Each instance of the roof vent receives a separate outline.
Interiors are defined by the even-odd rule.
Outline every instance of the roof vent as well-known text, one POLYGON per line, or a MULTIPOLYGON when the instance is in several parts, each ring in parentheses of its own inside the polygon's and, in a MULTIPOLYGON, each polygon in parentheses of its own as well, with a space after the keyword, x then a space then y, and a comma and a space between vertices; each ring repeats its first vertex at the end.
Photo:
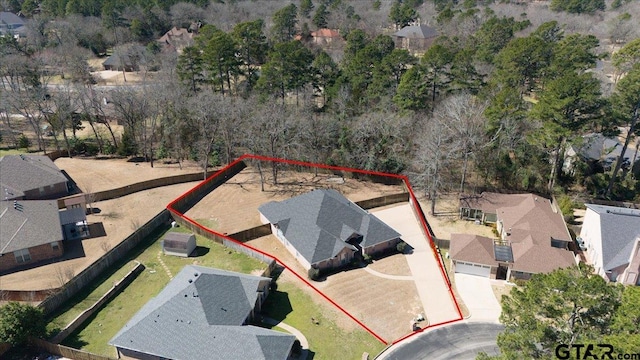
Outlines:
POLYGON ((192 279, 188 279, 188 282, 191 283, 194 281, 192 279))
POLYGON ((194 273, 194 276, 197 277, 199 275, 196 271, 196 273, 194 273))

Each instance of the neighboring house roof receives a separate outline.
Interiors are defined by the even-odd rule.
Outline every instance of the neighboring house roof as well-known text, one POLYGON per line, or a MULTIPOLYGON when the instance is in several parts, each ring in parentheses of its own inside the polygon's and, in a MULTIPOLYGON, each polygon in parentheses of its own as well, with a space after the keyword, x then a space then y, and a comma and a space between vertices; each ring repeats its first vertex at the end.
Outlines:
POLYGON ((122 54, 113 54, 107 58, 102 64, 106 67, 107 66, 118 68, 122 67, 123 65, 126 67, 133 67, 133 64, 129 56, 130 55, 122 54))
POLYGON ((57 241, 62 241, 64 237, 62 231, 57 201, 31 200, 17 200, 17 210, 14 206, 14 201, 0 201, 0 254, 7 254, 18 250, 25 249, 57 241))
POLYGON ((167 32, 161 37, 157 41, 163 44, 169 45, 179 50, 185 47, 192 45, 194 41, 195 33, 189 32, 188 29, 174 27, 167 32))
MULTIPOLYGON (((542 273, 575 265, 574 254, 566 249, 556 248, 551 245, 552 240, 570 242, 571 238, 566 227, 562 214, 552 205, 550 200, 531 194, 502 194, 485 192, 478 196, 466 197, 461 199, 460 206, 475 209, 480 209, 486 213, 495 213, 502 224, 503 230, 507 235, 504 239, 511 248, 513 263, 512 270, 533 273, 542 273)), ((475 251, 480 251, 481 246, 489 250, 487 240, 483 240, 485 244, 479 244, 481 237, 465 237, 464 241, 475 251)), ((496 259, 495 250, 492 246, 491 261, 489 261, 488 250, 483 253, 468 255, 478 257, 477 261, 484 258, 483 264, 491 264, 496 259)), ((466 260, 453 251, 455 244, 452 236, 452 245, 451 257, 455 260, 466 260)), ((505 248, 499 248, 508 256, 505 248)))
POLYGON ((260 282, 272 280, 267 278, 190 265, 185 267, 157 296, 152 299, 110 340, 109 344, 121 348, 165 358, 192 360, 229 359, 286 359, 296 338, 291 335, 262 328, 243 324, 251 313, 260 293, 260 282))
POLYGON ((469 234, 451 234, 450 250, 449 253, 450 257, 455 260, 494 266, 498 266, 498 262, 495 260, 494 253, 494 240, 490 238, 486 237, 469 234))
POLYGON ((416 39, 426 39, 436 37, 438 36, 438 31, 435 29, 425 25, 409 25, 411 26, 406 26, 397 32, 392 35, 394 36, 403 38, 416 39))
MULTIPOLYGON (((591 160, 603 160, 607 162, 613 162, 619 157, 622 151, 623 144, 618 139, 606 137, 599 133, 593 133, 582 136, 583 142, 580 144, 572 144, 567 151, 567 156, 573 156, 578 155, 583 158, 591 160)), ((631 159, 635 150, 631 148, 627 148, 624 157, 626 160, 631 159)))
POLYGON ((10 33, 14 35, 19 35, 21 36, 26 34, 26 29, 24 20, 15 14, 10 12, 0 12, 0 34, 10 33))
POLYGON ((335 38, 339 38, 341 37, 338 30, 323 28, 321 29, 316 30, 318 31, 312 31, 311 34, 312 37, 318 37, 335 38))
POLYGON ((635 239, 640 236, 640 210, 602 205, 586 204, 588 209, 597 213, 600 218, 600 223, 602 247, 602 264, 605 271, 627 264, 634 245, 635 239))
POLYGON ((0 195, 3 199, 10 199, 23 197, 26 191, 37 189, 41 187, 52 186, 61 183, 66 183, 67 179, 49 157, 37 155, 7 155, 0 158, 0 195))
POLYGON ((311 265, 334 257, 345 248, 357 249, 347 242, 353 235, 362 235, 362 240, 359 245, 364 248, 401 237, 399 233, 374 216, 347 199, 335 190, 319 189, 279 202, 270 202, 260 206, 259 211, 273 224, 277 224, 285 237, 293 246, 311 265))

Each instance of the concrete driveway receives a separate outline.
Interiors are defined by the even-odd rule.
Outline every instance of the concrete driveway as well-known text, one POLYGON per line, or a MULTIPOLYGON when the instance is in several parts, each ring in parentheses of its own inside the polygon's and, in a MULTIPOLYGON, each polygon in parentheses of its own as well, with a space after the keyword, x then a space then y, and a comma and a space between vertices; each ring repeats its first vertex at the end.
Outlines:
POLYGON ((405 255, 413 277, 429 325, 436 325, 455 320, 460 318, 456 305, 449 291, 449 287, 440 270, 437 256, 432 249, 409 203, 381 210, 372 210, 374 215, 400 233, 402 239, 414 249, 411 253, 405 255))
POLYGON ((466 306, 471 314, 468 320, 471 322, 481 322, 498 323, 501 311, 501 307, 491 287, 491 281, 496 281, 484 277, 465 274, 455 273, 455 285, 466 306))

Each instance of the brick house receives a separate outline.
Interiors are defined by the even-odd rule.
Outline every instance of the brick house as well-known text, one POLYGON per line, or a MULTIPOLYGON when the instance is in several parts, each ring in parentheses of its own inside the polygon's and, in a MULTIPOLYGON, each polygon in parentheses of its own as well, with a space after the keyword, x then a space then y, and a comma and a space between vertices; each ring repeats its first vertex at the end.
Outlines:
POLYGON ((0 272, 6 271, 61 257, 64 252, 63 241, 84 237, 88 234, 86 224, 86 215, 83 208, 68 209, 59 211, 57 201, 35 200, 28 201, 14 200, 12 201, 0 201, 0 272))
POLYGON ((168 285, 155 297, 145 304, 108 343, 116 348, 119 358, 152 360, 169 359, 181 359, 200 360, 223 359, 227 360, 244 359, 286 360, 290 358, 295 336, 252 325, 248 325, 260 310, 268 295, 271 278, 250 275, 192 265, 184 267, 168 285))
POLYGON ((355 259, 361 259, 364 254, 373 255, 395 248, 400 240, 400 234, 373 215, 347 199, 335 190, 320 189, 279 202, 270 202, 259 206, 261 222, 271 224, 272 232, 305 269, 314 268, 325 271, 342 267, 355 259))
POLYGON ((60 198, 69 194, 70 188, 70 184, 67 178, 48 156, 36 155, 22 155, 7 155, 0 158, 0 195, 2 200, 12 200, 16 199, 29 200, 44 200, 60 198))

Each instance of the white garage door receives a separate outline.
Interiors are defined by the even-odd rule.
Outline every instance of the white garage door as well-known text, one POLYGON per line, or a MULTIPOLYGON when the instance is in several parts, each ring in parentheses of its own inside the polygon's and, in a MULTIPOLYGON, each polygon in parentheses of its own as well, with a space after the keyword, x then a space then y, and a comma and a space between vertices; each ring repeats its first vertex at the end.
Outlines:
POLYGON ((490 277, 491 270, 490 266, 456 261, 455 272, 486 277, 490 277))

